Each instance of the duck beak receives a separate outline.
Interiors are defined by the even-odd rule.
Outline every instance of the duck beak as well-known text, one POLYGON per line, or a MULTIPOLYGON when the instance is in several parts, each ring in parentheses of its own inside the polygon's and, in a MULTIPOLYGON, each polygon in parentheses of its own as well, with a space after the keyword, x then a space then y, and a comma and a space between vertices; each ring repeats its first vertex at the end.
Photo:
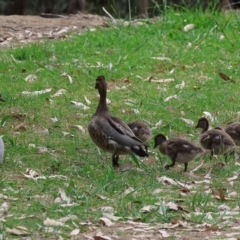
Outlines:
POLYGON ((95 89, 98 89, 98 82, 96 82, 95 89))

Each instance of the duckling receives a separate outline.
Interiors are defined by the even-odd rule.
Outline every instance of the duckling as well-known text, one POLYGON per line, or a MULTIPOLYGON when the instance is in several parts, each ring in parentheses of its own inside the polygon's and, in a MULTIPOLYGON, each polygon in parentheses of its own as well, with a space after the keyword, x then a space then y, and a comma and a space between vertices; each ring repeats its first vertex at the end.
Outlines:
POLYGON ((97 146, 106 151, 113 153, 112 158, 112 163, 114 167, 119 167, 119 155, 128 154, 132 152, 142 157, 149 156, 147 151, 143 150, 142 146, 146 146, 146 144, 136 137, 132 131, 129 126, 120 119, 110 114, 108 109, 106 100, 107 90, 107 84, 104 76, 97 76, 96 82, 95 89, 98 89, 100 96, 99 104, 94 115, 93 115, 88 127, 89 134, 92 140, 97 146))
POLYGON ((217 155, 224 155, 225 157, 225 162, 227 158, 227 157, 226 153, 231 150, 233 150, 236 146, 233 140, 230 135, 220 128, 216 128, 209 130, 209 124, 208 120, 204 117, 203 117, 198 120, 196 127, 197 128, 201 128, 202 132, 200 136, 200 142, 201 146, 205 149, 209 149, 211 152, 211 159, 214 154, 217 155))
POLYGON ((138 121, 129 122, 128 125, 131 129, 137 138, 141 140, 142 142, 147 143, 148 141, 152 136, 151 130, 150 129, 144 122, 140 121, 136 120, 138 121))
POLYGON ((230 123, 225 127, 224 131, 225 129, 225 132, 229 134, 234 141, 237 146, 240 146, 240 122, 232 122, 234 123, 230 123))
POLYGON ((189 162, 193 160, 199 156, 203 155, 205 152, 202 148, 187 140, 180 138, 176 138, 168 139, 162 134, 157 134, 154 139, 155 143, 154 147, 155 149, 158 145, 161 153, 171 158, 172 164, 166 165, 165 168, 168 169, 174 166, 176 162, 180 163, 184 163, 184 172, 186 172, 187 171, 188 163, 189 162))

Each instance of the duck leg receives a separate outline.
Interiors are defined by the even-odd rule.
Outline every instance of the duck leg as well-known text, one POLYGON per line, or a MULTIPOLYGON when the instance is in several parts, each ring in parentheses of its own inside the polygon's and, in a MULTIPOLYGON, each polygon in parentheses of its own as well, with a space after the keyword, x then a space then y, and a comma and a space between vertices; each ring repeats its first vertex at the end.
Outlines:
POLYGON ((120 156, 115 153, 113 153, 112 158, 112 163, 113 167, 119 167, 119 162, 118 164, 119 157, 120 156))

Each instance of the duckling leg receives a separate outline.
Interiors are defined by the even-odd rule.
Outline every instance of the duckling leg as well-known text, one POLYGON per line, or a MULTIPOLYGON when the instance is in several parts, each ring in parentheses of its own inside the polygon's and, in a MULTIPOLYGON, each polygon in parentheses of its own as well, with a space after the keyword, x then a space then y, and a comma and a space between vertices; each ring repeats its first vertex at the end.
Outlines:
POLYGON ((212 149, 211 150, 210 159, 211 161, 213 157, 213 153, 214 153, 212 149))
POLYGON ((170 167, 174 167, 175 165, 175 161, 176 160, 172 161, 172 164, 166 165, 165 168, 167 171, 170 167))
POLYGON ((185 168, 184 166, 184 172, 187 172, 188 163, 184 163, 185 168))
POLYGON ((228 153, 225 153, 224 156, 225 163, 227 163, 228 153))
POLYGON ((115 153, 113 153, 112 158, 112 163, 113 167, 119 167, 119 162, 118 164, 119 157, 120 156, 115 153))

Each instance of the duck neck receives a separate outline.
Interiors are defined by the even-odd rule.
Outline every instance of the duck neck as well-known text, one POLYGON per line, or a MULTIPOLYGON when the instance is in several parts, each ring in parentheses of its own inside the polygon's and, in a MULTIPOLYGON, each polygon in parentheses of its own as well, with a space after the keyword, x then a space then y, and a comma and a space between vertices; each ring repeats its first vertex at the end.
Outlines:
POLYGON ((99 91, 100 97, 99 103, 97 108, 97 112, 102 112, 100 113, 104 112, 108 112, 107 102, 106 99, 107 91, 105 90, 100 92, 99 91))

